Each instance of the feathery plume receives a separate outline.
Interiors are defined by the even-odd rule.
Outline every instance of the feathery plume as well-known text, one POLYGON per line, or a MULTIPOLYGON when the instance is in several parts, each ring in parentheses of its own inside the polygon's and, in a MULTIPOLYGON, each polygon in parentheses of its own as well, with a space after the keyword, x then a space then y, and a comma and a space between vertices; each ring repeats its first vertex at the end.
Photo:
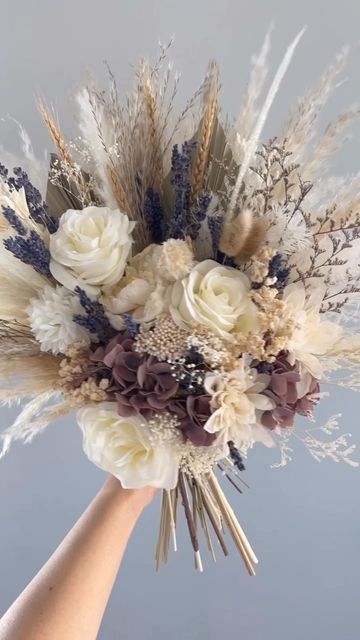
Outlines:
POLYGON ((304 27, 289 46, 277 71, 273 80, 251 136, 249 140, 245 151, 243 160, 233 188, 228 210, 226 215, 230 218, 233 216, 237 203, 242 183, 254 155, 256 148, 270 109, 281 84, 283 78, 289 66, 297 46, 306 29, 304 27))

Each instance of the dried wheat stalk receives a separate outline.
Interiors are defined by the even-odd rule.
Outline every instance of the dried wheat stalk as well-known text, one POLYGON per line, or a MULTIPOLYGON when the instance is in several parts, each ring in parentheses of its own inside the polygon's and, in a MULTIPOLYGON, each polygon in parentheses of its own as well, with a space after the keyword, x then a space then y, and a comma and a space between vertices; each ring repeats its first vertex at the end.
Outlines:
POLYGON ((63 163, 68 167, 72 178, 77 188, 82 195, 85 204, 90 204, 92 201, 90 190, 82 173, 77 166, 69 150, 69 148, 54 118, 42 100, 38 100, 38 109, 46 127, 63 163))
POLYGON ((129 206, 124 190, 121 185, 120 180, 116 172, 113 167, 109 165, 107 168, 108 177, 112 188, 113 194, 119 207, 122 212, 129 213, 129 206))
POLYGON ((204 181, 208 165, 210 153, 210 146, 216 122, 217 108, 217 96, 214 96, 211 100, 205 112, 203 119, 199 144, 193 175, 192 184, 192 192, 191 196, 193 202, 204 187, 204 181))

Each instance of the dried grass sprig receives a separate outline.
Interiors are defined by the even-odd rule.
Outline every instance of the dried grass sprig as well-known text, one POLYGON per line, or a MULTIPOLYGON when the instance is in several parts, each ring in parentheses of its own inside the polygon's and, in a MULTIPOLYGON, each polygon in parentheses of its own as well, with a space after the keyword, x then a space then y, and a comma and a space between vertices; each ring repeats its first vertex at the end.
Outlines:
POLYGON ((191 198, 193 203, 199 194, 204 188, 204 181, 208 166, 210 155, 210 148, 215 127, 218 109, 218 93, 220 84, 219 79, 219 72, 217 64, 212 60, 209 65, 207 76, 207 84, 208 88, 204 92, 204 113, 200 129, 192 179, 192 185, 191 198))
POLYGON ((68 145, 62 134, 58 124, 43 100, 39 99, 38 102, 38 107, 40 114, 60 157, 61 161, 66 168, 71 179, 75 184, 77 189, 81 195, 80 201, 86 206, 92 203, 92 197, 90 188, 81 170, 73 158, 68 145))
POLYGON ((233 188, 227 213, 229 220, 234 216, 240 191, 242 187, 243 180, 248 170, 255 153, 258 143, 261 134, 271 107, 282 81, 291 61, 299 42, 305 31, 303 28, 287 49, 283 58, 275 75, 271 85, 251 136, 247 144, 242 164, 241 165, 233 188))

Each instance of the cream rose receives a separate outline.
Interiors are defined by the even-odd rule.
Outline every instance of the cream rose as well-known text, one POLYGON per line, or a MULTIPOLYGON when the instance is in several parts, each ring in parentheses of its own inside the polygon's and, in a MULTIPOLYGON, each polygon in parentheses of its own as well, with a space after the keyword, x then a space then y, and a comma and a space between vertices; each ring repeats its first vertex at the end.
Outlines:
POLYGON ((162 442, 156 444, 149 438, 149 428, 143 419, 136 416, 125 418, 118 416, 115 403, 104 402, 94 406, 89 406, 79 410, 77 414, 77 421, 83 433, 83 447, 86 454, 91 461, 120 480, 124 488, 138 488, 148 486, 167 489, 175 488, 178 478, 178 461, 176 455, 169 445, 162 442))
POLYGON ((250 282, 245 274, 234 268, 223 266, 212 260, 205 260, 194 267, 188 276, 181 281, 174 284, 171 294, 170 311, 175 322, 180 326, 190 327, 195 324, 205 325, 217 334, 225 338, 230 338, 230 334, 236 331, 247 333, 250 329, 256 329, 256 308, 249 296, 250 282))
POLYGON ((112 210, 106 207, 99 207, 91 206, 80 211, 74 210, 69 210, 61 216, 59 228, 55 233, 50 236, 50 270, 55 279, 69 289, 74 290, 76 286, 81 286, 88 294, 97 295, 102 288, 111 286, 117 283, 123 275, 132 244, 132 232, 136 223, 129 220, 128 216, 118 210, 112 210))

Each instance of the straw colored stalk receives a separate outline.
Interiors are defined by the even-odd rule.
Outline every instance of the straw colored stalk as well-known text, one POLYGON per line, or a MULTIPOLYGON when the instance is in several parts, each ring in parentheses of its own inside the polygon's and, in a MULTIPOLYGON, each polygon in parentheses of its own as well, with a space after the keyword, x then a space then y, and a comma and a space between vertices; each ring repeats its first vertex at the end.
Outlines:
POLYGON ((46 127, 62 161, 69 169, 72 179, 82 196, 82 199, 85 205, 90 204, 92 201, 90 190, 81 172, 76 165, 74 160, 70 152, 69 147, 64 138, 57 123, 43 101, 39 99, 38 104, 38 109, 46 127))
POLYGON ((161 564, 167 562, 170 540, 173 539, 174 550, 177 550, 175 529, 177 524, 177 515, 178 495, 182 498, 195 557, 195 565, 197 569, 202 569, 199 546, 198 533, 198 522, 203 530, 209 551, 214 562, 216 561, 215 549, 211 538, 210 525, 225 557, 230 554, 225 543, 222 528, 222 517, 216 498, 204 480, 196 479, 182 472, 183 483, 180 479, 177 488, 168 492, 164 490, 162 496, 160 524, 156 555, 156 568, 159 569, 161 564), (190 504, 189 493, 192 499, 192 510, 190 504))
POLYGON ((28 327, 29 321, 27 310, 29 303, 32 298, 36 298, 39 294, 49 282, 47 278, 37 272, 29 265, 23 263, 14 257, 10 252, 5 249, 0 235, 0 269, 1 273, 0 284, 0 303, 1 301, 0 315, 1 321, 13 324, 15 317, 18 324, 24 325, 28 327))
POLYGON ((229 530, 234 542, 240 553, 250 576, 254 576, 255 572, 254 565, 258 563, 258 561, 235 515, 222 490, 214 473, 211 472, 208 477, 208 485, 213 495, 222 514, 224 520, 229 530))
POLYGON ((120 210, 125 213, 129 213, 130 208, 127 200, 126 195, 122 186, 118 175, 114 168, 110 165, 108 165, 107 170, 108 179, 111 186, 114 197, 117 203, 120 210))
POLYGON ((154 96, 154 92, 152 88, 150 79, 148 77, 144 83, 143 87, 145 102, 149 123, 149 134, 151 149, 151 163, 153 167, 150 182, 151 185, 155 185, 159 189, 161 189, 163 181, 163 155, 161 147, 161 142, 159 133, 157 109, 156 108, 156 100, 154 96))
POLYGON ((168 559, 168 555, 170 540, 172 537, 174 550, 177 551, 176 530, 177 493, 177 489, 168 491, 163 489, 162 495, 161 508, 160 525, 156 553, 156 570, 158 571, 162 563, 166 564, 168 559))
POLYGON ((219 88, 218 71, 216 64, 212 63, 209 69, 209 88, 207 100, 208 102, 204 112, 195 163, 193 174, 191 199, 194 202, 196 198, 203 189, 210 156, 210 148, 217 120, 218 104, 217 96, 219 88))
POLYGON ((59 383, 59 369, 61 358, 50 354, 38 353, 30 356, 18 355, 0 360, 0 378, 3 382, 3 388, 0 392, 2 400, 9 400, 50 390, 56 389, 59 383))

